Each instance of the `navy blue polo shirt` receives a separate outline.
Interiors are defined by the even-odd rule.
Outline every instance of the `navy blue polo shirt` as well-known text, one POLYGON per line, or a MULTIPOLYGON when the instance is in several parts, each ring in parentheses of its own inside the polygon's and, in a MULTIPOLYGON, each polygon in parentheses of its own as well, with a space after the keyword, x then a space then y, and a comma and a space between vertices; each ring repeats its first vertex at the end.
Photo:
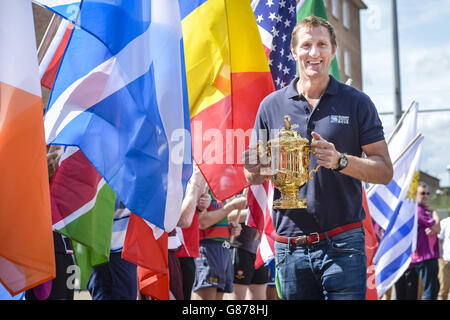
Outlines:
MULTIPOLYGON (((370 144, 384 139, 383 127, 374 104, 366 94, 352 87, 337 81, 334 77, 330 76, 329 84, 316 107, 312 110, 303 95, 299 95, 295 88, 298 78, 294 79, 289 85, 268 95, 261 103, 256 118, 252 139, 252 145, 257 139, 265 142, 269 139, 273 139, 278 131, 284 128, 284 115, 290 115, 292 128, 297 131, 304 139, 312 140, 311 132, 315 131, 328 141, 333 143, 337 151, 358 157, 362 156, 362 146, 370 144)), ((346 224, 363 220, 366 216, 362 204, 362 186, 361 181, 331 169, 320 167, 317 173, 313 174, 313 179, 299 189, 299 197, 307 199, 307 209, 274 209, 272 215, 276 232, 280 235, 287 236, 295 236, 317 232, 323 232, 346 224)), ((316 158, 310 154, 310 171, 316 167, 316 158)), ((279 189, 275 189, 274 199, 278 199, 280 195, 279 189)))

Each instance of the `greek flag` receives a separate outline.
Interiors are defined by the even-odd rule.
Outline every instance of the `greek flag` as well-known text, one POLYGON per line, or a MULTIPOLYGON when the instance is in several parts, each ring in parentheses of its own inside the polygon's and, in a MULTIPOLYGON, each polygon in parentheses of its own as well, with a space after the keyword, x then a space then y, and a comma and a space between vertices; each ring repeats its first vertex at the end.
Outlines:
POLYGON ((47 144, 77 145, 92 164, 108 183, 129 210, 162 229, 171 230, 176 226, 181 210, 181 203, 186 183, 192 172, 191 157, 189 107, 188 103, 179 5, 177 0, 152 1, 146 0, 125 1, 111 0, 56 1, 39 1, 49 9, 76 24, 56 78, 44 119, 47 144), (166 197, 170 189, 170 202, 166 197))
POLYGON ((417 234, 417 211, 416 196, 418 184, 420 157, 424 137, 418 134, 400 155, 398 159, 394 164, 394 176, 391 182, 387 186, 381 185, 377 185, 368 192, 368 201, 373 207, 389 221, 374 257, 376 279, 378 296, 381 297, 399 278, 406 270, 410 264, 412 252, 415 250, 417 234))

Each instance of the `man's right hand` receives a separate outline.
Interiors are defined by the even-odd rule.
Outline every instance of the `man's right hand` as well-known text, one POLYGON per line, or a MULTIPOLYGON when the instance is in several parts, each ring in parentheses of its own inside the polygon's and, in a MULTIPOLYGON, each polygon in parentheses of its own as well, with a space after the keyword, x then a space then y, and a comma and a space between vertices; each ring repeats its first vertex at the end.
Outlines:
POLYGON ((244 167, 248 172, 253 173, 258 173, 260 172, 261 164, 259 160, 258 152, 257 147, 250 147, 242 153, 242 160, 244 164, 244 167))

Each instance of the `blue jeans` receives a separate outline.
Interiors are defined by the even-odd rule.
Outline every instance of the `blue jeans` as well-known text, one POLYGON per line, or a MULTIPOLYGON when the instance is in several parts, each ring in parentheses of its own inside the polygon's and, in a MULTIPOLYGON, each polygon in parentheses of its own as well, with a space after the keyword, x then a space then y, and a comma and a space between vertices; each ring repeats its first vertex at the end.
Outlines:
POLYGON ((415 267, 417 272, 422 280, 423 285, 423 289, 422 300, 437 300, 438 295, 440 286, 438 278, 438 270, 439 272, 438 259, 436 258, 425 260, 421 262, 415 263, 415 267))
POLYGON ((363 227, 347 231, 331 238, 323 240, 316 244, 305 246, 299 246, 275 242, 275 258, 281 292, 283 299, 296 300, 364 300, 366 296, 367 270, 365 248, 365 235, 363 227))

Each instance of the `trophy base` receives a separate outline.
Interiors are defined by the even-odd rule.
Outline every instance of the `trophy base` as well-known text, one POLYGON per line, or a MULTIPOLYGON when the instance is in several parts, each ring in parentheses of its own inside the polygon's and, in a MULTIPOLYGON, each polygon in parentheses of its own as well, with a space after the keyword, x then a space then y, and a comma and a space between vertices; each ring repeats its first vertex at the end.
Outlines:
POLYGON ((296 209, 307 208, 306 201, 306 199, 303 199, 299 198, 297 199, 279 199, 274 201, 273 204, 273 208, 276 209, 296 209))

